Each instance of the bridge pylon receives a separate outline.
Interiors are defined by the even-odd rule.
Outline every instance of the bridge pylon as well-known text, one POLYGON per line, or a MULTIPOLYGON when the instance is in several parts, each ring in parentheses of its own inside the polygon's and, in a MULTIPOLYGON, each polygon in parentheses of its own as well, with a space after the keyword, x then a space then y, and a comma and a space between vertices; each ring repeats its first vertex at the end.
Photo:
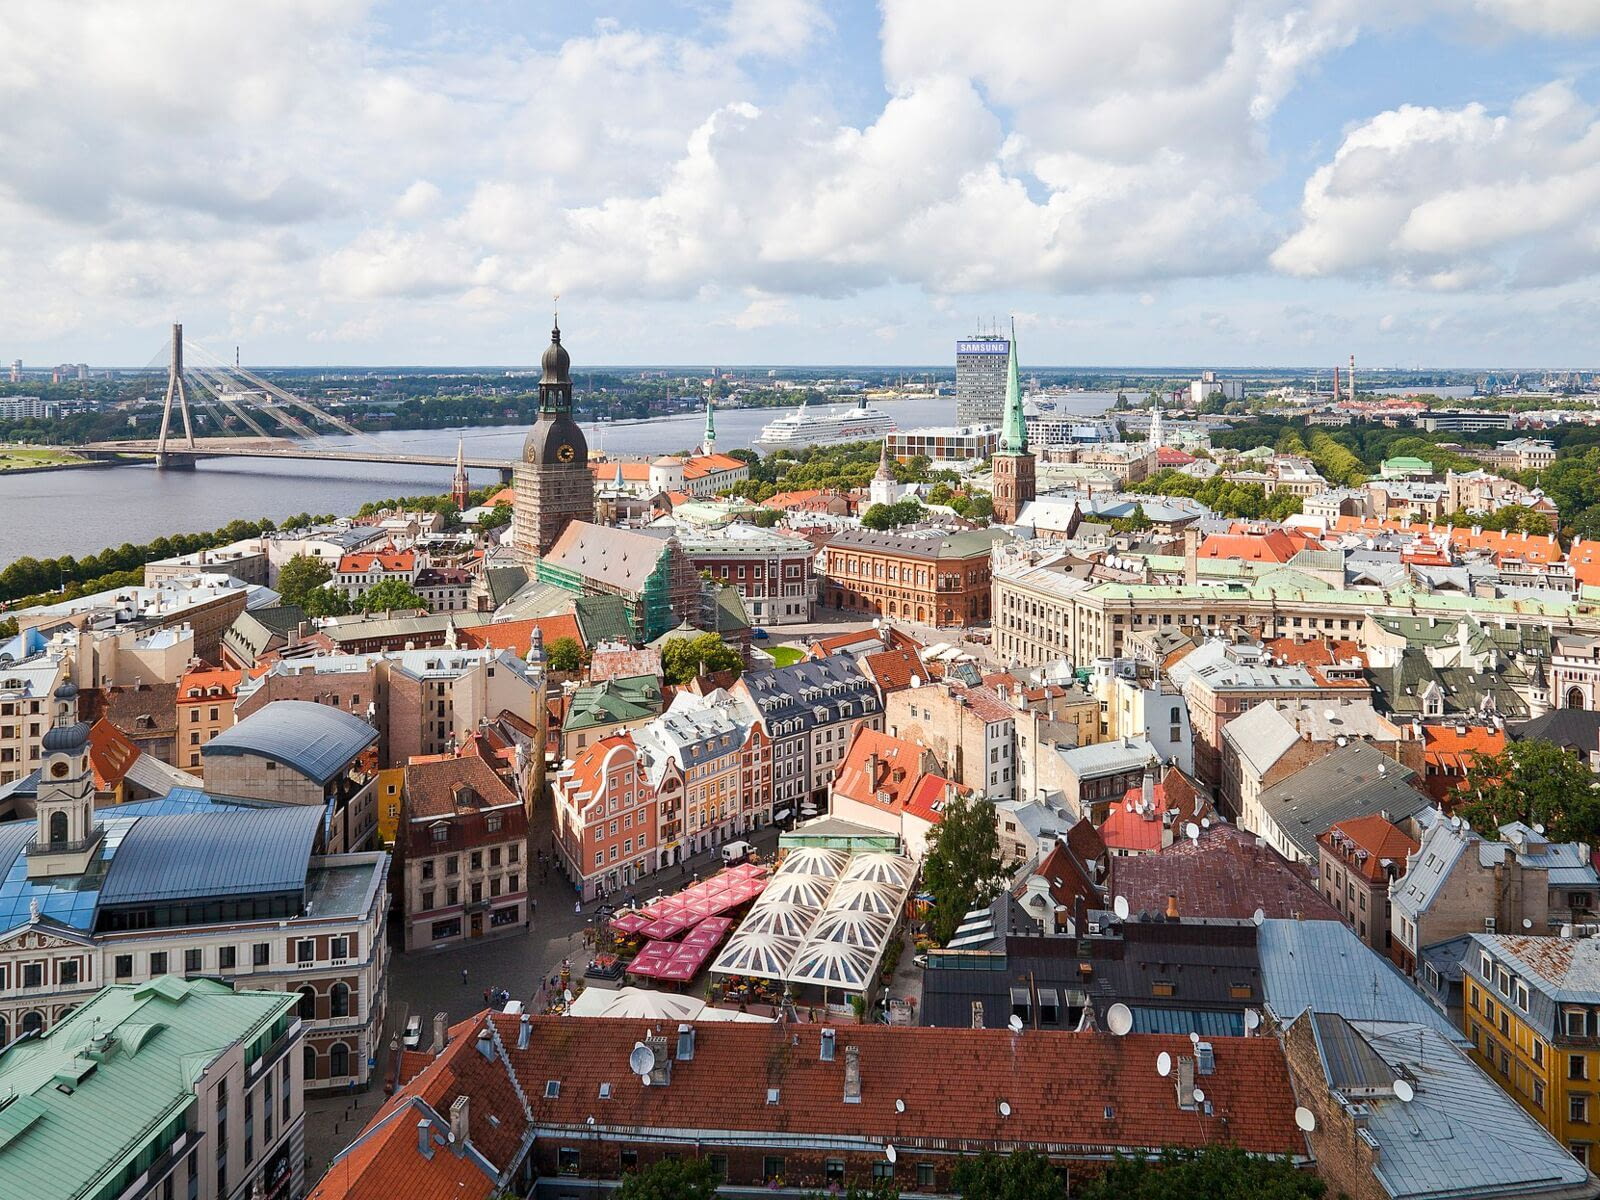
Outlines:
POLYGON ((195 447, 184 377, 183 354, 183 325, 175 322, 172 327, 172 344, 169 376, 156 452, 156 464, 158 469, 193 467, 194 461, 192 457, 176 454, 168 455, 167 447, 174 399, 176 398, 182 420, 186 449, 193 451, 195 447))

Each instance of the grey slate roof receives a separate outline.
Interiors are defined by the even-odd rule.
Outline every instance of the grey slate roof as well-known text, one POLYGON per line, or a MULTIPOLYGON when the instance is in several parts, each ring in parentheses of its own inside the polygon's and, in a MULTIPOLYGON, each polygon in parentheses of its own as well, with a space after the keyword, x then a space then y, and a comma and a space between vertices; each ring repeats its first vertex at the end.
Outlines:
POLYGON ((1541 739, 1587 754, 1600 748, 1600 711, 1561 708, 1552 710, 1544 715, 1508 726, 1508 733, 1513 740, 1541 739))
POLYGON ((1274 763, 1300 739, 1295 725, 1271 704, 1258 704, 1228 723, 1223 730, 1223 740, 1233 745, 1239 756, 1258 778, 1264 777, 1274 763))
POLYGON ((882 703, 870 678, 859 670, 855 660, 844 654, 821 659, 807 659, 785 667, 745 672, 739 691, 750 696, 770 736, 791 736, 834 721, 871 715, 882 711, 882 703), (849 704, 848 717, 840 715, 839 704, 849 704))
POLYGON ((1287 1025, 1308 1010, 1339 1013, 1349 1020, 1392 1020, 1421 1024, 1448 1037, 1452 1042, 1464 1044, 1467 1039, 1388 960, 1374 952, 1342 921, 1267 919, 1261 926, 1257 944, 1266 1004, 1280 1024, 1287 1025))
POLYGON ((550 565, 604 585, 626 595, 641 594, 673 541, 643 533, 578 521, 571 521, 543 560, 550 565))
POLYGON ((308 865, 324 816, 322 807, 309 805, 264 809, 242 809, 226 812, 201 812, 137 820, 121 840, 101 891, 101 905, 113 906, 171 900, 302 891, 308 865))
POLYGON ((1317 1013, 1311 1027, 1331 1088, 1337 1075, 1370 1076, 1374 1084, 1386 1071, 1391 1079, 1387 1087, 1362 1086, 1352 1078, 1340 1095, 1369 1109, 1364 1132, 1377 1147, 1372 1173, 1387 1194, 1400 1200, 1447 1197, 1452 1200, 1513 1196, 1554 1200, 1595 1196, 1595 1179, 1570 1153, 1473 1064, 1459 1044, 1439 1034, 1433 1026, 1404 1020, 1348 1019, 1317 1013), (1393 1095, 1393 1078, 1404 1076, 1414 1085, 1414 1099, 1406 1104, 1393 1095))
POLYGON ((1409 784, 1415 773, 1369 746, 1357 743, 1334 750, 1262 793, 1259 803, 1285 835, 1308 859, 1317 858, 1316 837, 1341 821, 1382 812, 1396 824, 1430 806, 1432 799, 1409 784))
POLYGON ((1419 915, 1427 911, 1460 858, 1478 838, 1465 827, 1455 827, 1448 821, 1438 820, 1424 833, 1417 851, 1409 857, 1407 870, 1391 891, 1391 907, 1415 923, 1419 915))
POLYGON ((202 750, 204 757, 257 754, 290 767, 320 785, 326 783, 379 737, 377 730, 362 719, 326 705, 304 701, 284 700, 270 703, 212 739, 202 750))

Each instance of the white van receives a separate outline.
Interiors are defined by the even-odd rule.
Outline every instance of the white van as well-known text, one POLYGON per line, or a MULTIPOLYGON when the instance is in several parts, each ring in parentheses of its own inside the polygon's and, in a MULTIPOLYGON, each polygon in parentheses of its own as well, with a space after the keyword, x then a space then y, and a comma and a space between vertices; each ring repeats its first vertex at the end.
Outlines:
POLYGON ((721 854, 722 860, 725 865, 734 864, 747 861, 754 847, 750 843, 741 840, 727 843, 722 847, 721 854))

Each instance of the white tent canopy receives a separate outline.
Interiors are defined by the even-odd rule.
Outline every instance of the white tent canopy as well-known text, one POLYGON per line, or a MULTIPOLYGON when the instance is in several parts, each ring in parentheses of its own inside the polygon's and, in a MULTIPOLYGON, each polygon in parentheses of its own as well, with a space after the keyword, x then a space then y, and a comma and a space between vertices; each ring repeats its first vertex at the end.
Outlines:
POLYGON ((788 978, 796 983, 812 983, 827 987, 839 987, 854 991, 862 990, 870 976, 877 956, 868 950, 830 942, 807 942, 797 954, 788 978))
POLYGON ((841 876, 842 881, 861 881, 886 884, 899 888, 908 886, 913 869, 909 860, 899 855, 887 852, 873 852, 854 855, 841 876))
POLYGON ((808 943, 835 943, 862 948, 874 949, 881 945, 890 931, 891 919, 874 913, 835 910, 825 912, 815 923, 806 939, 808 943))
POLYGON ((800 944, 800 939, 752 932, 746 935, 742 930, 725 945, 713 968, 722 973, 777 979, 785 978, 791 961, 800 944))
POLYGON ((828 879, 837 879, 846 866, 850 856, 842 851, 811 847, 794 849, 786 855, 778 871, 779 877, 791 874, 816 876, 828 879))

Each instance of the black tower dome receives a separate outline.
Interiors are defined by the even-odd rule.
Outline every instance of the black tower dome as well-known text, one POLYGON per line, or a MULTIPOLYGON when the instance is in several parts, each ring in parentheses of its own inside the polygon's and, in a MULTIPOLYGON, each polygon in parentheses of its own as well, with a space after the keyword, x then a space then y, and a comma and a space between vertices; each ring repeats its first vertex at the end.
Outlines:
POLYGON ((570 357, 566 349, 562 347, 559 326, 555 325, 552 330, 550 346, 544 352, 541 361, 542 373, 541 384, 570 383, 570 357))

